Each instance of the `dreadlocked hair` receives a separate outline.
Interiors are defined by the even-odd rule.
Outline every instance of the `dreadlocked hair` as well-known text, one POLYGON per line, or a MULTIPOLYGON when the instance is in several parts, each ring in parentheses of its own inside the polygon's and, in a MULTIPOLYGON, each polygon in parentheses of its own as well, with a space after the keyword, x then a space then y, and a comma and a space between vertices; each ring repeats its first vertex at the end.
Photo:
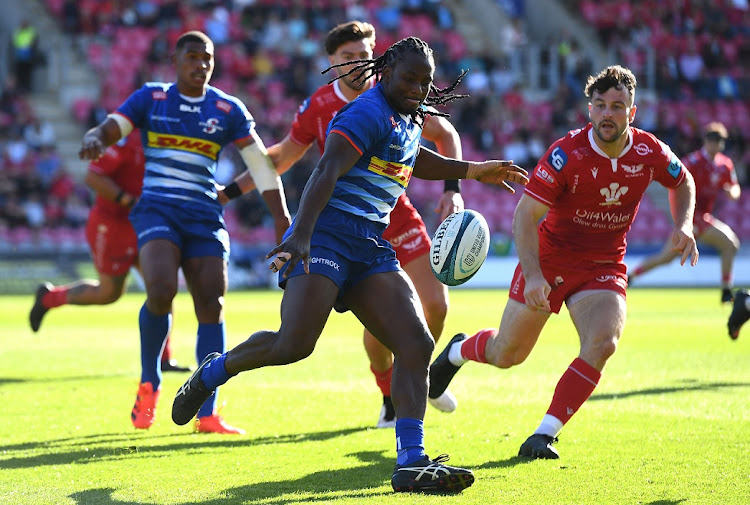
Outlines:
MULTIPOLYGON (((386 50, 384 54, 375 59, 355 60, 331 66, 320 72, 324 74, 337 67, 353 65, 349 71, 330 80, 329 84, 346 76, 357 73, 355 80, 363 82, 375 75, 378 81, 385 67, 393 67, 402 60, 404 55, 410 52, 417 52, 423 55, 434 64, 433 52, 427 43, 416 37, 407 37, 395 43, 386 50)), ((469 70, 464 70, 450 86, 441 89, 430 83, 430 91, 423 103, 424 107, 419 107, 411 116, 418 125, 422 126, 426 115, 430 115, 449 118, 450 114, 436 111, 433 106, 441 106, 457 99, 468 97, 470 95, 456 94, 452 93, 469 70)))

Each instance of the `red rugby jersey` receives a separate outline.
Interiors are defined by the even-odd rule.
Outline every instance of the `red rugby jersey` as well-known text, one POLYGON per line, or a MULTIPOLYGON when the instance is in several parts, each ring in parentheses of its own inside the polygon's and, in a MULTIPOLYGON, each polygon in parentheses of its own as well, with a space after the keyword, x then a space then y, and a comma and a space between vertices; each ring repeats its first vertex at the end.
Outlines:
POLYGON ((290 137, 293 141, 301 145, 306 146, 316 141, 321 154, 324 150, 328 124, 340 109, 349 102, 340 90, 338 80, 332 83, 322 86, 301 104, 293 120, 290 137))
POLYGON ((695 217, 708 213, 712 213, 718 196, 723 190, 724 184, 737 184, 737 177, 732 160, 723 153, 718 153, 712 162, 705 150, 701 149, 687 155, 685 159, 685 165, 694 177, 696 186, 696 202, 695 217))
MULTIPOLYGON (((109 177, 123 190, 137 198, 141 193, 145 168, 145 159, 141 142, 141 137, 138 130, 133 130, 127 138, 109 147, 99 159, 92 162, 89 166, 89 170, 97 174, 109 177)), ((127 217, 130 209, 97 195, 91 212, 98 212, 117 217, 127 217)))
POLYGON ((626 235, 635 217, 642 197, 649 183, 654 179, 666 187, 676 187, 684 180, 686 168, 668 146, 646 131, 631 127, 628 134, 630 140, 618 159, 611 159, 595 145, 591 123, 584 128, 570 131, 566 136, 553 143, 537 165, 524 193, 551 208, 539 226, 540 253, 558 253, 562 260, 622 261, 626 250, 626 235))

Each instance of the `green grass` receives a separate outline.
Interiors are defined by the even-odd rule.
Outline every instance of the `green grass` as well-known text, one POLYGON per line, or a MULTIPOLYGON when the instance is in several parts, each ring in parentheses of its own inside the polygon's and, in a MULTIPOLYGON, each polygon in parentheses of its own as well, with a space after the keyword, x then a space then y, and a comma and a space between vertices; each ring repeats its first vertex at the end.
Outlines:
MULTIPOLYGON (((625 333, 593 396, 563 430, 558 446, 561 460, 528 462, 515 457, 519 446, 538 424, 547 407, 558 378, 577 353, 577 336, 566 312, 552 318, 526 363, 507 371, 468 363, 451 385, 461 404, 450 416, 429 408, 426 420, 428 454, 450 453, 452 463, 475 470, 477 483, 457 497, 394 495, 389 480, 395 458, 393 430, 374 430, 380 399, 362 347, 360 326, 350 314, 333 314, 313 356, 299 363, 243 373, 221 388, 220 401, 227 402, 222 414, 231 423, 249 430, 245 437, 193 434, 190 427, 175 426, 170 419, 171 400, 187 374, 165 374, 157 423, 147 432, 133 430, 129 417, 139 375, 137 314, 144 295, 132 293, 110 307, 65 307, 49 313, 39 334, 31 334, 26 321, 32 297, 0 297, 0 406, 0 504, 95 504, 99 505, 368 503, 535 504, 750 504, 750 327, 736 343, 726 337, 727 308, 718 305, 718 290, 630 290, 629 318, 625 333)), ((227 297, 228 345, 235 346, 256 329, 277 327, 281 292, 230 293, 227 297)), ((451 292, 452 307, 441 347, 453 333, 497 325, 506 299, 506 291, 458 291, 451 292)), ((189 297, 182 294, 177 298, 173 350, 180 362, 193 362, 195 322, 189 297)))

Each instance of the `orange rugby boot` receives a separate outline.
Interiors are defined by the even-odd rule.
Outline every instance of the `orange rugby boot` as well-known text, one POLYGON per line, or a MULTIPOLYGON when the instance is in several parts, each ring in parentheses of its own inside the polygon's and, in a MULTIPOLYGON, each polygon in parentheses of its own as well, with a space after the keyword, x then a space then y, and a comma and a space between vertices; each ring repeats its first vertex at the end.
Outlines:
POLYGON ((215 412, 209 416, 200 417, 196 420, 195 427, 196 431, 202 433, 234 434, 235 435, 243 435, 247 432, 240 428, 234 427, 226 423, 223 418, 215 412))
POLYGON ((142 429, 147 429, 151 427, 155 420, 156 408, 160 391, 160 389, 154 390, 151 382, 140 383, 134 407, 131 412, 131 420, 135 428, 142 429))

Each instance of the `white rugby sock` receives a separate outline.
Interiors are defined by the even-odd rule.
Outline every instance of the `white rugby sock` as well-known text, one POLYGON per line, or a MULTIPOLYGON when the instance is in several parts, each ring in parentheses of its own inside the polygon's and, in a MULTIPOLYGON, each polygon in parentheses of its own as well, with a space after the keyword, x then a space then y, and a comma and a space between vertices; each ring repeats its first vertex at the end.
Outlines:
POLYGON ((534 433, 537 434, 541 434, 553 437, 556 437, 563 428, 563 424, 560 420, 555 417, 546 413, 541 423, 534 433))
POLYGON ((461 348, 464 341, 458 342, 452 345, 449 350, 448 358, 451 363, 456 366, 461 366, 469 360, 464 358, 461 352, 461 348))

